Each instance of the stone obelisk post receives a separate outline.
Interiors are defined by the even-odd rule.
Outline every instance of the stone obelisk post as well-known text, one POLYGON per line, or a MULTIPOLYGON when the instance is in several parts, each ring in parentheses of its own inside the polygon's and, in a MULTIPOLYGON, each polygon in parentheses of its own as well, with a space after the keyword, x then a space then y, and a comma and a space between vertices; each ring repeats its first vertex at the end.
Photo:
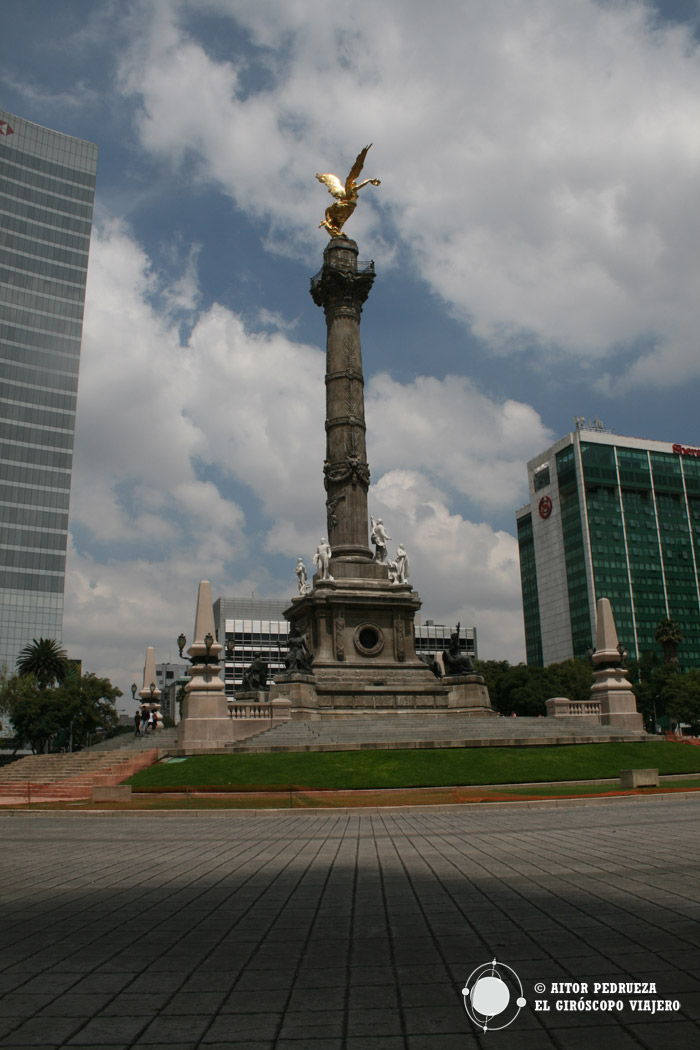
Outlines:
POLYGON ((199 585, 194 630, 194 639, 188 650, 192 664, 189 681, 185 688, 185 698, 183 703, 182 719, 178 725, 177 747, 191 753, 197 751, 215 750, 233 742, 232 720, 229 715, 224 683, 221 679, 218 657, 223 647, 216 641, 211 586, 210 581, 202 580, 199 585))
POLYGON ((342 236, 332 238, 324 251, 323 268, 312 281, 311 293, 315 303, 324 309, 327 327, 326 394, 326 459, 324 465, 328 538, 332 551, 331 573, 336 577, 387 579, 386 567, 372 562, 373 554, 368 545, 368 518, 367 495, 370 479, 366 450, 364 402, 364 384, 360 336, 360 319, 363 305, 369 295, 375 275, 373 263, 358 265, 358 250, 356 242, 342 236))
POLYGON ((592 658, 594 666, 594 681, 590 692, 591 700, 599 701, 601 705, 601 724, 623 729, 643 731, 644 727, 642 714, 637 711, 636 699, 626 672, 622 665, 623 660, 618 644, 618 637, 610 601, 606 598, 600 598, 597 603, 596 646, 592 658))

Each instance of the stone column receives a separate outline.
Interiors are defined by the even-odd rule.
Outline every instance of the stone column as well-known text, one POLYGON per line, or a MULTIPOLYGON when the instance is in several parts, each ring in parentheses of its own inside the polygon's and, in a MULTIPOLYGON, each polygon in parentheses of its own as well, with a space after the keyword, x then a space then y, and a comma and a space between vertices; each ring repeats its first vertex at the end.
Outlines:
POLYGON ((315 303, 324 309, 327 327, 326 399, 326 460, 324 466, 328 538, 334 558, 353 562, 372 559, 373 555, 368 543, 368 520, 367 497, 370 475, 366 454, 364 399, 364 384, 360 338, 360 319, 362 307, 368 296, 375 276, 373 264, 363 264, 359 269, 357 243, 343 236, 331 239, 324 252, 324 267, 311 283, 311 293, 315 303))
POLYGON ((163 730, 163 721, 160 706, 161 691, 157 687, 155 652, 154 647, 147 647, 143 681, 143 686, 139 694, 141 699, 141 708, 145 711, 153 712, 155 720, 155 730, 163 730), (151 685, 156 686, 154 690, 149 689, 151 685))

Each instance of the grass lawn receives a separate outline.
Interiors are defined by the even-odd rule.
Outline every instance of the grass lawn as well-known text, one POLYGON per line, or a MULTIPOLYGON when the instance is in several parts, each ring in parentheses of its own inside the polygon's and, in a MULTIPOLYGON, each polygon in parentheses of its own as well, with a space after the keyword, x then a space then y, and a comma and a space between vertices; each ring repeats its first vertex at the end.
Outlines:
POLYGON ((657 768, 661 774, 700 772, 700 747, 667 741, 632 743, 609 743, 563 746, 370 751, 192 756, 181 762, 164 762, 137 773, 127 781, 136 790, 145 787, 197 787, 223 785, 234 787, 300 787, 312 789, 356 789, 499 784, 616 778, 622 769, 657 768))

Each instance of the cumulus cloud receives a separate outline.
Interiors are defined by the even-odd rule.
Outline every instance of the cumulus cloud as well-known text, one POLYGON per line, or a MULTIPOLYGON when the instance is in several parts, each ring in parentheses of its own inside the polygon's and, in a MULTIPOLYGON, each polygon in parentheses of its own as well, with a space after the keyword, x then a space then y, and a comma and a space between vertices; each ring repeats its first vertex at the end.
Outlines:
POLYGON ((386 472, 371 491, 373 506, 391 529, 393 543, 389 545, 390 557, 399 542, 406 546, 411 564, 411 582, 420 594, 423 604, 422 615, 448 625, 458 622, 477 627, 479 654, 482 658, 503 658, 507 652, 514 663, 523 656, 523 627, 517 540, 507 532, 494 530, 487 523, 470 521, 449 510, 444 493, 421 472, 399 469, 386 472))
POLYGON ((618 353, 625 355, 625 382, 672 384, 700 371, 695 339, 700 215, 696 203, 700 148, 700 54, 689 29, 659 24, 644 3, 599 4, 593 0, 505 0, 497 5, 444 3, 437 10, 414 0, 342 4, 172 0, 137 7, 137 37, 121 62, 121 90, 140 99, 139 127, 144 148, 177 164, 191 158, 201 178, 212 180, 251 214, 284 231, 286 249, 307 252, 326 201, 312 177, 313 170, 333 170, 343 177, 359 145, 375 140, 368 164, 384 184, 353 216, 352 234, 378 258, 390 260, 400 247, 451 311, 500 354, 537 347, 546 359, 589 360, 605 373, 618 353), (252 76, 250 48, 223 61, 197 36, 188 19, 194 12, 228 18, 252 38, 261 75, 252 76))
POLYGON ((531 406, 508 399, 500 403, 479 391, 465 376, 448 376, 443 380, 421 375, 409 384, 401 384, 384 373, 373 377, 368 387, 367 411, 372 467, 381 470, 398 467, 426 470, 448 490, 470 497, 473 504, 483 510, 501 509, 515 506, 526 494, 526 475, 522 465, 528 449, 532 455, 552 442, 552 433, 544 427, 539 416, 531 406))

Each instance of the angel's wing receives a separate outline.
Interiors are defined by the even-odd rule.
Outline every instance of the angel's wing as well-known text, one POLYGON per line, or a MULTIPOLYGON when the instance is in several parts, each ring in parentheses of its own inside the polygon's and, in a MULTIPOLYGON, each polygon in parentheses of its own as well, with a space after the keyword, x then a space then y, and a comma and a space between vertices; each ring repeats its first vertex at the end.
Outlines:
POLYGON ((321 174, 316 174, 316 179, 326 185, 330 193, 336 198, 341 199, 345 197, 345 188, 338 178, 334 174, 328 173, 321 174))
POLYGON ((355 182, 361 173, 363 168, 366 156, 372 144, 370 143, 359 153, 351 170, 346 180, 346 189, 349 183, 355 182))

